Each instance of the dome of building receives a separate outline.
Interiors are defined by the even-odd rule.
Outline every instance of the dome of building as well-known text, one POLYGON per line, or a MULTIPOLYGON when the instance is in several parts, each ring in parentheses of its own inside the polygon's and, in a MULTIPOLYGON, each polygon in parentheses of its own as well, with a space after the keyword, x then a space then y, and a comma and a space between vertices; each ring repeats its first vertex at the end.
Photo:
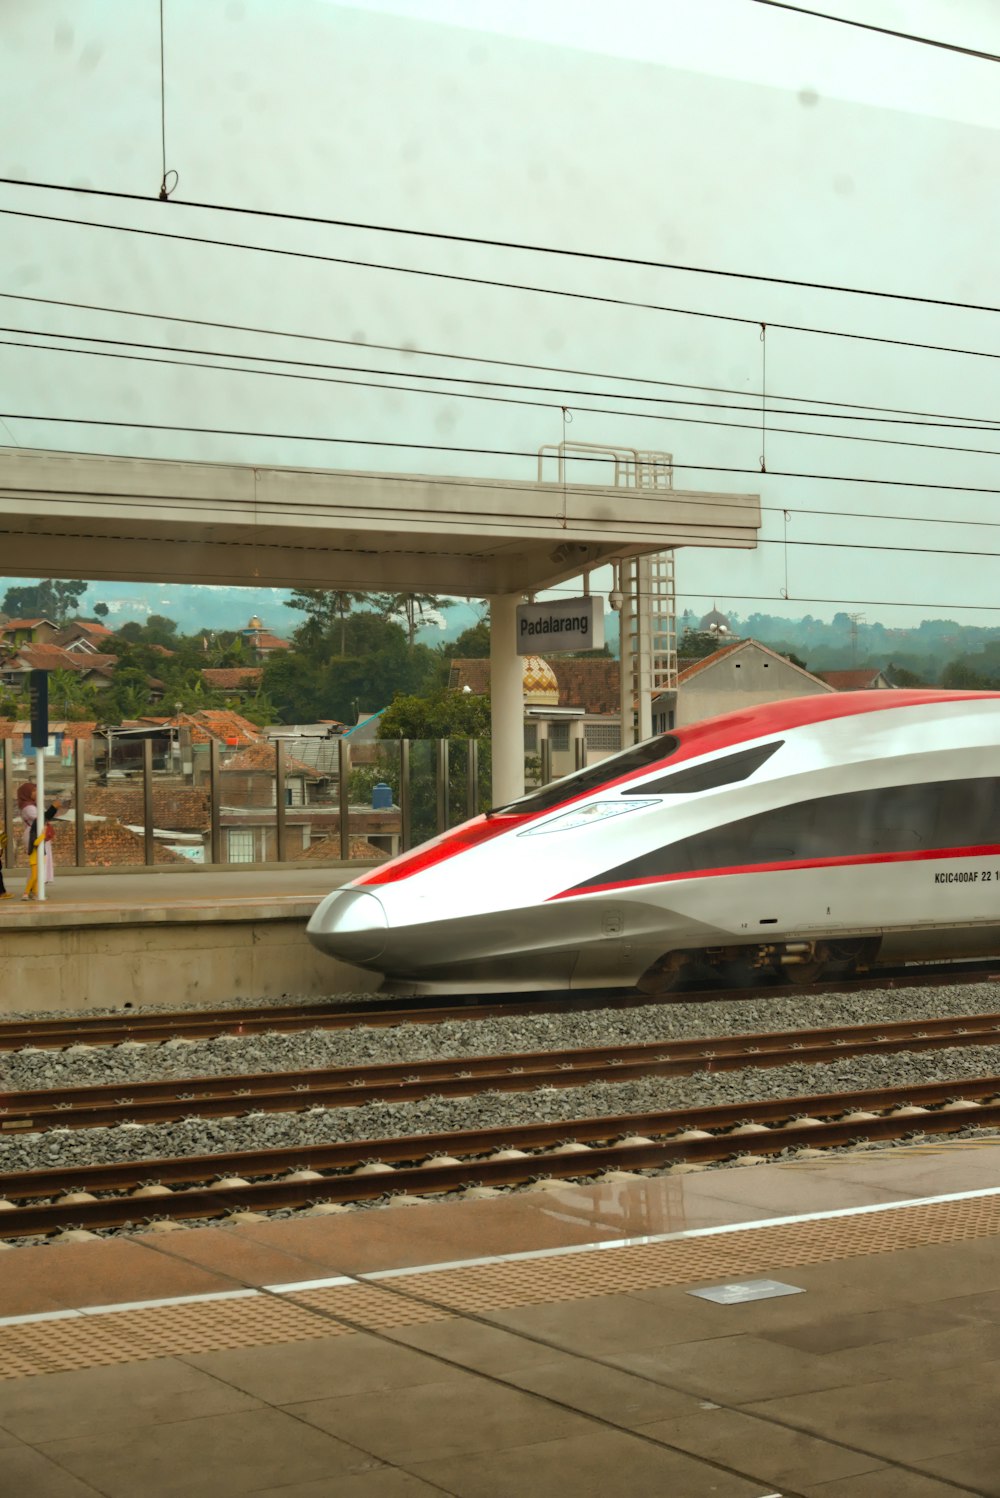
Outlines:
POLYGON ((248 622, 247 629, 254 631, 259 631, 263 629, 263 625, 262 622, 258 616, 253 615, 248 622))
POLYGON ((538 656, 531 655, 523 657, 522 672, 523 689, 525 697, 529 697, 534 705, 557 705, 559 696, 558 682, 554 670, 544 659, 538 656))
POLYGON ((699 632, 703 632, 718 636, 728 636, 732 634, 732 627, 728 618, 715 607, 700 620, 698 627, 699 632))

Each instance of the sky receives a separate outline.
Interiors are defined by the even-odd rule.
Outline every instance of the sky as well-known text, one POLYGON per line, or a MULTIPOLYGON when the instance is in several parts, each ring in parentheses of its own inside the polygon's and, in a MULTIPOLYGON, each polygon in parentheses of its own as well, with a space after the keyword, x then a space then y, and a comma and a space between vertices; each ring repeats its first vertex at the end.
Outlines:
MULTIPOLYGON (((843 607, 896 626, 938 616, 1000 626, 1000 595, 992 584, 1000 548, 1000 369, 996 314, 714 276, 707 268, 995 306, 995 247, 1000 227, 997 65, 735 0, 369 0, 351 5, 306 0, 164 0, 166 161, 180 175, 171 203, 130 204, 0 185, 0 208, 273 246, 397 267, 379 270, 150 238, 27 217, 4 216, 0 349, 0 441, 69 450, 529 479, 538 447, 566 435, 574 440, 672 453, 677 487, 761 494, 765 522, 754 554, 686 548, 678 555, 679 606, 829 617, 843 607), (510 240, 700 267, 691 273, 222 214, 183 206, 185 199, 510 240), (219 365, 253 354, 256 374, 95 357, 89 337, 168 346, 104 351, 183 360, 186 350, 212 350, 219 365), (655 305, 658 311, 407 275, 401 268, 455 273, 655 305), (71 424, 65 417, 243 429, 271 436, 223 436, 71 424), (314 361, 303 380, 273 377, 277 359, 314 361), (512 384, 493 388, 414 377, 445 373, 512 384), (184 326, 182 317, 245 325, 266 333, 184 326), (978 355, 885 345, 872 338, 918 341, 978 355), (110 312, 37 304, 18 296, 85 303, 110 312), (427 443, 443 450, 413 454, 387 443, 427 443)), ((162 174, 158 0, 4 0, 0 9, 0 175, 156 196, 162 174)), ((1000 9, 990 0, 831 0, 820 8, 1000 53, 1000 9)))

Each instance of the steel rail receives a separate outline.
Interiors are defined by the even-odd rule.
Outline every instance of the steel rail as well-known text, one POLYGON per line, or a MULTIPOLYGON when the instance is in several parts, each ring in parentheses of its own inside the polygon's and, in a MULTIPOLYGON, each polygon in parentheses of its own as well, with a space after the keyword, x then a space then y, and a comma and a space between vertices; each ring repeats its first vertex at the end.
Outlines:
POLYGON ((598 990, 480 998, 473 996, 446 1004, 397 997, 374 999, 358 1005, 262 1006, 248 1009, 194 1010, 155 1014, 131 1013, 123 1017, 76 1015, 69 1019, 0 1021, 0 1051, 31 1047, 59 1049, 72 1045, 111 1045, 132 1041, 155 1042, 172 1038, 205 1039, 227 1034, 291 1033, 306 1030, 486 1019, 506 1016, 588 1011, 600 1008, 625 1009, 659 1004, 733 1002, 765 998, 858 992, 885 989, 1000 981, 997 965, 985 966, 980 962, 891 967, 866 976, 818 981, 790 986, 775 984, 739 989, 711 988, 674 989, 649 993, 636 990, 598 990))
POLYGON ((779 1155, 802 1148, 834 1148, 865 1141, 890 1141, 920 1134, 949 1134, 972 1128, 1000 1128, 1000 1103, 992 1102, 919 1115, 919 1122, 911 1116, 879 1116, 865 1122, 849 1117, 809 1122, 794 1122, 787 1127, 748 1134, 709 1134, 707 1138, 646 1140, 572 1153, 467 1160, 392 1170, 391 1179, 386 1173, 334 1175, 318 1182, 286 1179, 227 1186, 220 1184, 153 1199, 156 1208, 146 1206, 147 1199, 115 1197, 87 1202, 48 1203, 5 1211, 0 1215, 0 1237, 11 1238, 38 1236, 69 1226, 104 1229, 138 1226, 154 1217, 205 1220, 240 1211, 255 1212, 298 1209, 320 1202, 349 1203, 376 1200, 390 1194, 425 1195, 447 1193, 477 1185, 510 1187, 535 1179, 580 1180, 602 1175, 609 1170, 628 1172, 659 1170, 681 1163, 715 1163, 741 1155, 779 1155))
POLYGON ((695 1073, 800 1063, 816 1064, 862 1055, 1000 1043, 1000 1013, 827 1029, 771 1032, 558 1051, 519 1053, 239 1076, 214 1076, 0 1094, 0 1134, 49 1128, 81 1128, 128 1122, 168 1122, 189 1116, 218 1117, 256 1111, 301 1111, 311 1107, 354 1106, 376 1100, 407 1101, 434 1096, 463 1096, 490 1090, 505 1092, 581 1085, 594 1081, 622 1081, 651 1076, 687 1076, 695 1073))
MULTIPOLYGON (((206 1185, 223 1176, 258 1178, 304 1169, 316 1171, 355 1169, 373 1161, 393 1164, 423 1161, 441 1153, 466 1158, 505 1148, 528 1150, 556 1149, 569 1143, 608 1142, 629 1135, 673 1135, 694 1129, 709 1131, 730 1130, 744 1124, 773 1125, 805 1117, 837 1118, 845 1114, 910 1106, 932 1109, 959 1101, 1000 1100, 1000 1075, 996 1075, 839 1093, 802 1095, 785 1098, 522 1124, 505 1124, 485 1128, 337 1142, 77 1166, 56 1167, 0 1174, 0 1200, 15 1202, 48 1200, 68 1192, 125 1191, 148 1185, 206 1185)), ((919 1120, 910 1119, 914 1127, 923 1127, 919 1120)), ((0 1237, 4 1219, 0 1213, 0 1237)))

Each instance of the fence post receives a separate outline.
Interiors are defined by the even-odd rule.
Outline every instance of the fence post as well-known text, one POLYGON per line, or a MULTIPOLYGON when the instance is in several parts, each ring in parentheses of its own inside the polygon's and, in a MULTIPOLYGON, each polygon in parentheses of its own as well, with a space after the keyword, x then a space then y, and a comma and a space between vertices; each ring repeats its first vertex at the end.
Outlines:
POLYGON ((473 818, 478 814, 479 806, 479 784, 478 780, 479 758, 479 743, 477 739, 470 737, 467 741, 467 802, 466 811, 469 818, 473 818))
POLYGON ((411 845, 411 809, 412 805, 410 769, 410 739, 400 739, 399 744, 399 796, 400 818, 400 852, 407 852, 411 845))
POLYGON ((551 745, 547 736, 540 741, 540 776, 542 785, 546 785, 552 780, 551 763, 551 745))
POLYGON ((2 785, 3 823, 7 836, 7 857, 8 867, 12 866, 17 841, 15 836, 13 818, 14 795, 13 788, 13 764, 12 741, 8 739, 3 741, 3 774, 2 785))
POLYGON ((142 741, 142 776, 144 863, 148 868, 154 865, 155 840, 153 834, 154 826, 152 772, 152 740, 147 738, 142 741))
POLYGON ((449 740, 439 738, 436 742, 435 766, 436 772, 436 826, 439 833, 447 830, 449 823, 449 740))
POLYGON ((339 784, 338 788, 340 829, 340 856, 343 861, 350 861, 350 837, 349 816, 350 812, 349 793, 349 782, 351 762, 350 744, 342 737, 338 743, 339 765, 339 784))
POLYGON ((285 862, 287 857, 286 834, 286 742, 279 737, 275 742, 275 846, 276 860, 280 863, 285 862))
POLYGON ((212 864, 222 863, 220 804, 220 783, 219 774, 220 764, 219 743, 212 737, 209 742, 209 787, 210 809, 210 854, 212 864))
POLYGON ((575 740, 575 770, 581 770, 587 767, 587 747, 585 737, 581 736, 575 740))
POLYGON ((74 811, 75 833, 75 861, 78 868, 84 867, 86 862, 85 821, 86 782, 85 767, 85 741, 78 737, 74 742, 74 811))

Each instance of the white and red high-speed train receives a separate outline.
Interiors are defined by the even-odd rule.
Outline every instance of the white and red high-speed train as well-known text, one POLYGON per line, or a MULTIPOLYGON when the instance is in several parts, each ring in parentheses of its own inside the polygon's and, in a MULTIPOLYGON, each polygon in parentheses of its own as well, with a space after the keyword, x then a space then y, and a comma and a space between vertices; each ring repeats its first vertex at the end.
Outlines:
POLYGON ((794 978, 901 960, 1000 954, 1000 694, 898 690, 822 695, 749 708, 655 737, 425 843, 328 895, 309 921, 308 936, 320 950, 415 988, 478 990, 606 987, 665 982, 688 967, 782 969, 794 978))

